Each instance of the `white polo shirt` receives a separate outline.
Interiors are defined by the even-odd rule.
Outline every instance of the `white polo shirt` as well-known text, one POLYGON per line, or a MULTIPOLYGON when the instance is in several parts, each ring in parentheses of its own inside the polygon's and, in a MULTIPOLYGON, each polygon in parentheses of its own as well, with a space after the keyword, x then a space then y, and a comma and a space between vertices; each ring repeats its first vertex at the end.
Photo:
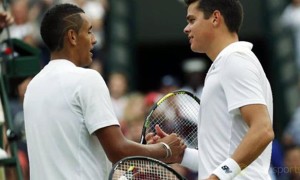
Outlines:
POLYGON ((67 60, 52 60, 33 78, 28 87, 25 96, 24 104, 25 126, 28 146, 31 180, 57 180, 61 179, 80 180, 92 180, 107 179, 111 168, 111 164, 97 138, 93 133, 98 129, 108 126, 115 125, 119 125, 112 108, 109 92, 105 83, 99 73, 93 70, 77 67, 71 62, 67 60))
MULTIPOLYGON (((249 128, 241 116, 239 109, 240 107, 251 104, 263 104, 267 106, 271 119, 273 118, 272 92, 268 81, 261 65, 257 58, 251 50, 252 44, 245 42, 236 42, 225 48, 217 57, 211 66, 206 77, 205 83, 201 98, 201 103, 199 127, 198 132, 198 164, 199 179, 207 178, 220 164, 233 154, 247 132, 249 128)), ((270 163, 271 153, 271 142, 260 156, 239 174, 233 179, 238 180, 266 180, 270 179, 268 172, 270 163)))

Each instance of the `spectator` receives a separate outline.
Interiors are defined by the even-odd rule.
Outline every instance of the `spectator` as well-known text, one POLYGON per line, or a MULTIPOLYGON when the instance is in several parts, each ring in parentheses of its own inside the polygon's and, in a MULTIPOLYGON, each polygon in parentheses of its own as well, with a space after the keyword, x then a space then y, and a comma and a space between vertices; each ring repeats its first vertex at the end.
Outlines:
POLYGON ((11 13, 14 18, 15 22, 10 28, 10 32, 11 38, 16 38, 22 40, 29 45, 37 47, 38 41, 36 34, 38 34, 36 25, 34 22, 30 21, 29 14, 30 9, 29 8, 29 4, 28 0, 13 0, 11 4, 11 13))
POLYGON ((179 81, 174 76, 170 75, 167 75, 163 76, 161 80, 161 84, 159 90, 159 91, 162 96, 166 95, 166 94, 174 91, 179 89, 179 81))
POLYGON ((119 121, 121 121, 125 118, 123 117, 124 113, 124 109, 127 103, 128 80, 126 74, 122 72, 112 72, 112 73, 108 75, 108 86, 110 93, 113 107, 117 117, 119 121))
MULTIPOLYGON (((281 171, 287 174, 286 175, 285 179, 288 180, 300 180, 300 148, 299 146, 291 145, 292 146, 288 146, 285 150, 285 154, 284 161, 286 166, 284 169, 280 169, 280 171, 281 171)), ((283 178, 279 180, 283 180, 285 178, 283 178)))
POLYGON ((95 59, 94 60, 91 65, 88 66, 88 68, 95 70, 101 74, 102 75, 104 75, 104 71, 103 62, 99 60, 95 59))
POLYGON ((147 112, 146 104, 145 102, 145 98, 143 94, 137 92, 129 94, 127 102, 124 109, 124 116, 123 114, 124 119, 123 124, 122 122, 121 127, 124 131, 124 133, 127 138, 136 142, 140 142, 141 135, 142 133, 142 129, 145 119, 147 112))
POLYGON ((150 109, 152 105, 153 105, 161 98, 168 93, 179 89, 179 83, 177 79, 174 76, 170 75, 164 75, 161 79, 159 88, 158 89, 158 90, 148 92, 146 95, 145 99, 148 109, 150 109))
POLYGON ((271 163, 270 168, 270 172, 272 179, 273 180, 279 179, 278 180, 284 176, 283 172, 278 171, 279 169, 283 169, 285 168, 284 161, 284 154, 282 146, 279 140, 278 139, 274 139, 272 145, 271 163))
POLYGON ((27 148, 25 130, 24 118, 23 105, 24 96, 28 85, 32 78, 33 77, 28 77, 23 80, 18 84, 17 89, 17 99, 11 99, 10 106, 11 107, 14 130, 14 134, 16 135, 16 139, 18 151, 18 156, 20 163, 23 175, 24 180, 29 180, 29 165, 27 148))
MULTIPOLYGON (((42 20, 42 18, 47 9, 48 9, 52 6, 58 3, 61 0, 29 0, 30 2, 29 19, 31 23, 33 23, 35 28, 38 29, 42 20)), ((45 66, 49 62, 50 56, 49 52, 47 48, 41 38, 38 32, 38 30, 34 30, 37 31, 34 36, 37 42, 37 45, 41 52, 41 57, 40 62, 41 60, 41 66, 45 66)))
POLYGON ((286 7, 283 12, 281 18, 281 23, 283 27, 288 28, 292 31, 295 37, 295 47, 296 57, 296 61, 298 68, 299 71, 300 69, 300 0, 290 0, 290 2, 286 7))
MULTIPOLYGON (((0 12, 0 34, 3 30, 3 29, 13 24, 14 23, 14 19, 12 15, 6 12, 0 12)), ((1 127, 3 128, 2 131, 5 131, 6 126, 3 126, 4 122, 5 122, 3 109, 2 104, 1 102, 0 104, 0 124, 2 125, 1 127)), ((8 153, 4 149, 0 148, 0 159, 3 159, 8 157, 8 153)), ((5 173, 6 173, 7 176, 15 177, 11 175, 12 170, 9 168, 7 168, 5 173)), ((5 142, 0 146, 2 147, 7 143, 5 142)), ((1 170, 0 174, 1 176, 2 168, 1 170)), ((3 140, 6 141, 6 140, 7 139, 3 140)))
POLYGON ((204 81, 207 69, 207 64, 204 58, 190 58, 190 59, 186 59, 183 64, 183 70, 185 78, 185 83, 182 89, 189 91, 194 94, 200 98, 204 84, 204 81))
POLYGON ((296 145, 300 146, 300 105, 295 111, 293 115, 291 120, 289 121, 287 126, 284 131, 283 136, 283 141, 284 145, 296 145))
MULTIPOLYGON (((0 12, 0 34, 3 30, 3 29, 13 24, 14 23, 14 19, 13 16, 12 17, 9 13, 5 12, 0 12)), ((2 105, 0 105, 1 106, 0 110, 1 108, 0 117, 0 123, 4 123, 4 116, 2 108, 2 105)), ((0 149, 1 153, 2 156, 3 154, 3 153, 6 154, 3 152, 2 151, 2 149, 0 149)))
POLYGON ((14 22, 14 20, 13 15, 12 17, 9 13, 5 12, 0 12, 0 33, 2 32, 4 28, 8 27, 8 26, 13 24, 14 22))

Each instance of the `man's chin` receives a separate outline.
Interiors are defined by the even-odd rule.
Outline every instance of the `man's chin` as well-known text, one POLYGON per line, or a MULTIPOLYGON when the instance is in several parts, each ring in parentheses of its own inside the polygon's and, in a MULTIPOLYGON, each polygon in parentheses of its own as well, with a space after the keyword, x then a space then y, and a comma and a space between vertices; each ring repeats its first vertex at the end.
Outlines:
POLYGON ((87 67, 91 65, 93 60, 92 59, 91 57, 88 62, 87 60, 82 67, 87 67))
POLYGON ((196 48, 191 45, 191 50, 196 53, 202 53, 204 52, 196 48))

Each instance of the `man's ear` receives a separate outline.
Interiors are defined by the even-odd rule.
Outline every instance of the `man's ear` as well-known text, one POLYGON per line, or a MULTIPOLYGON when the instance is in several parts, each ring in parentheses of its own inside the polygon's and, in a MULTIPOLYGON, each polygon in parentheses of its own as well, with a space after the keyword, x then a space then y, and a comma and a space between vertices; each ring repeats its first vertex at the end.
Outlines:
POLYGON ((219 26, 221 19, 221 15, 220 11, 216 10, 212 13, 212 22, 214 27, 215 27, 219 26))
POLYGON ((75 46, 76 44, 77 46, 77 34, 73 29, 69 29, 67 32, 67 39, 70 44, 75 46))

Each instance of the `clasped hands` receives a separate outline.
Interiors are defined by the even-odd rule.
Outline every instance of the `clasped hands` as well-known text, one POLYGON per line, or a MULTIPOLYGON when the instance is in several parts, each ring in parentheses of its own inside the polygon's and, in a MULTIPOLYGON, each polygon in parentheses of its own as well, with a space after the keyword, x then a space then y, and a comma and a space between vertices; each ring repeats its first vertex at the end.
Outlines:
POLYGON ((182 160, 184 152, 187 146, 186 145, 184 142, 184 140, 176 134, 175 133, 169 134, 165 133, 158 125, 155 126, 156 133, 148 133, 145 138, 148 145, 149 144, 154 144, 162 142, 166 143, 170 148, 172 152, 172 156, 169 157, 164 159, 163 161, 167 163, 180 163, 182 160))
MULTIPOLYGON (((172 148, 173 156, 169 158, 164 162, 169 163, 181 163, 183 157, 184 151, 186 148, 186 146, 183 139, 178 136, 177 134, 173 133, 169 135, 160 128, 159 125, 156 125, 155 127, 156 133, 148 133, 145 138, 148 145, 149 144, 155 144, 160 142, 164 142, 166 143, 170 146, 171 150, 172 148), (168 143, 172 142, 169 145, 168 143)), ((211 174, 206 180, 219 180, 219 178, 213 174, 211 174)))

